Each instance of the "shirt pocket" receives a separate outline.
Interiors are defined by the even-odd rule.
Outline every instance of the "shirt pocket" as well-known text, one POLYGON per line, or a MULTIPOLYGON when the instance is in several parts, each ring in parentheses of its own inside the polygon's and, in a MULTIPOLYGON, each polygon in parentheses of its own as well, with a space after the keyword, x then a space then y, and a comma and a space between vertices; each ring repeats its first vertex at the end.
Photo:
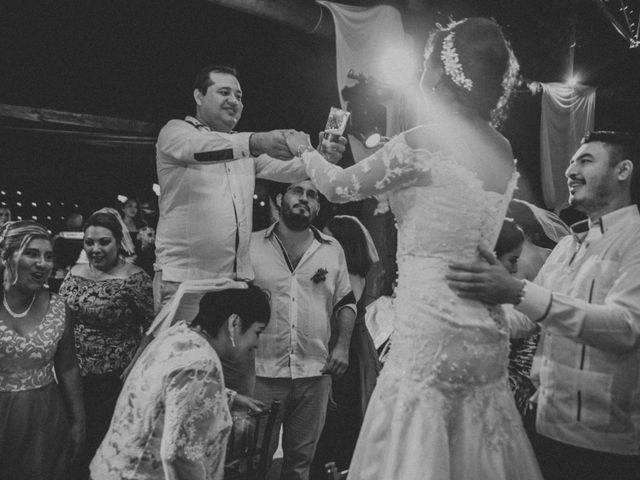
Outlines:
POLYGON ((545 366, 544 360, 540 370, 541 385, 540 390, 539 407, 544 407, 546 421, 559 424, 573 424, 578 423, 590 427, 605 427, 610 423, 611 413, 613 376, 607 373, 591 372, 548 361, 545 366))
POLYGON ((590 427, 606 427, 610 424, 611 418, 612 396, 613 375, 606 373, 580 371, 577 378, 578 398, 578 410, 579 415, 576 419, 581 423, 590 427))
POLYGON ((594 262, 585 281, 584 287, 585 289, 585 299, 594 304, 603 304, 607 294, 613 286, 619 275, 621 265, 619 261, 611 260, 599 260, 594 262))

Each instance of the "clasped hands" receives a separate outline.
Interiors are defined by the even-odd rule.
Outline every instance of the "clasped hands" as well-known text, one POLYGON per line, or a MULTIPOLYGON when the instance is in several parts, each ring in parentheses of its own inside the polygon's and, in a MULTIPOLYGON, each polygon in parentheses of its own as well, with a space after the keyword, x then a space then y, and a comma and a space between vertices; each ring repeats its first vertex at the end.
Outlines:
POLYGON ((445 277, 448 285, 459 297, 471 299, 494 305, 508 303, 515 304, 519 302, 523 283, 512 276, 489 249, 484 246, 479 246, 480 259, 469 263, 454 262, 449 265, 449 272, 445 277))
MULTIPOLYGON (((252 134, 250 138, 250 151, 252 155, 266 154, 273 157, 283 160, 287 160, 299 155, 300 150, 312 147, 308 134, 294 130, 287 130, 281 129, 268 132, 257 132, 252 134)), ((345 137, 339 137, 336 142, 331 138, 324 138, 323 132, 320 132, 319 137, 318 151, 331 163, 336 163, 341 159, 344 152, 347 141, 345 137)))

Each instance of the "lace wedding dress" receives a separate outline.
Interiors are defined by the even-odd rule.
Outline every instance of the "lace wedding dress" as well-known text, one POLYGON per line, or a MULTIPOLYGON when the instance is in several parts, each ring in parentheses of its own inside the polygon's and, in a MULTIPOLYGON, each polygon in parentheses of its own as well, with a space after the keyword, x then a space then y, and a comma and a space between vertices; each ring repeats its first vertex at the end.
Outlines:
POLYGON ((331 165, 314 152, 304 153, 308 173, 321 192, 334 202, 357 200, 388 190, 398 227, 397 259, 399 275, 395 304, 395 330, 391 338, 391 349, 369 404, 350 469, 348 479, 411 480, 494 480, 541 479, 535 457, 524 431, 507 381, 508 333, 499 308, 460 298, 446 285, 444 277, 451 261, 474 261, 479 244, 494 245, 517 180, 515 171, 505 194, 486 191, 475 174, 450 158, 423 150, 410 149, 401 134, 372 156, 346 170, 331 165))

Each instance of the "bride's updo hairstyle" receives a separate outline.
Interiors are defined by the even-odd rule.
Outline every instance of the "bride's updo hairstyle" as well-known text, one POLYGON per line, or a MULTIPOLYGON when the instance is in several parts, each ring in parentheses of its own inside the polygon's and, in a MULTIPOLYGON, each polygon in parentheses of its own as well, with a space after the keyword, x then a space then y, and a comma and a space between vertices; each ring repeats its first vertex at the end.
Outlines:
POLYGON ((517 80, 518 64, 509 43, 505 38, 499 25, 489 18, 475 17, 450 24, 447 28, 439 29, 431 35, 427 43, 425 55, 434 67, 439 65, 444 69, 443 83, 447 86, 461 104, 477 113, 496 127, 505 117, 509 99, 517 80))

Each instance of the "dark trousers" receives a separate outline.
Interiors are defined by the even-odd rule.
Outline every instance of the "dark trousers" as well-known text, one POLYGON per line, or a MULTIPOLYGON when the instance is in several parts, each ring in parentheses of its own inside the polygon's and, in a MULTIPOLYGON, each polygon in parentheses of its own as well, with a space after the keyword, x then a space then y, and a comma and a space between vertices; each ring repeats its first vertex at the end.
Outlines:
POLYGON ((71 477, 75 480, 85 480, 89 478, 89 465, 109 428, 119 394, 122 388, 122 382, 120 378, 121 370, 103 374, 92 374, 82 377, 83 396, 86 418, 86 443, 79 453, 74 464, 73 472, 71 477))
POLYGON ((545 480, 640 480, 640 455, 621 455, 585 449, 562 443, 536 433, 529 432, 531 442, 545 480))

